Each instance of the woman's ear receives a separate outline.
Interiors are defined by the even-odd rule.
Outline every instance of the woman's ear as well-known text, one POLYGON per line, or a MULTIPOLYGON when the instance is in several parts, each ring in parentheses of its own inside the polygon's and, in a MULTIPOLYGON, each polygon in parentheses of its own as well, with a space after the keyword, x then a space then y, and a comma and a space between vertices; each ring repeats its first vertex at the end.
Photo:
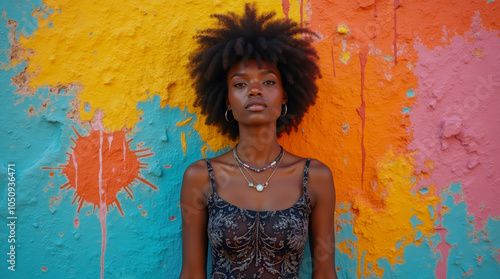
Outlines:
POLYGON ((228 110, 231 110, 231 106, 228 99, 226 99, 226 106, 228 110))

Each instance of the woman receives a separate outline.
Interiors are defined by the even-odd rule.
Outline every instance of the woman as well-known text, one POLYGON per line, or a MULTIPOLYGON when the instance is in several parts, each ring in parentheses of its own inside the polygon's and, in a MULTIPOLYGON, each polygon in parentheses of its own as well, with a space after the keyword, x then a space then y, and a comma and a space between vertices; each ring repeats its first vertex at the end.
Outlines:
POLYGON ((218 19, 219 26, 202 31, 197 36, 199 47, 191 58, 192 74, 197 95, 196 105, 202 107, 202 113, 207 115, 207 124, 217 126, 220 132, 239 142, 233 149, 215 158, 195 162, 186 169, 183 180, 181 195, 183 251, 183 263, 180 277, 189 279, 206 278, 207 250, 209 240, 211 247, 211 278, 298 278, 305 244, 309 234, 313 262, 313 278, 336 278, 335 269, 334 221, 335 193, 332 174, 329 168, 317 160, 299 157, 284 150, 278 143, 277 138, 284 133, 296 129, 306 111, 315 101, 317 90, 315 79, 321 76, 316 62, 318 57, 312 45, 314 32, 288 20, 274 18, 274 13, 258 14, 255 5, 245 4, 245 14, 240 16, 234 13, 211 15, 218 19))

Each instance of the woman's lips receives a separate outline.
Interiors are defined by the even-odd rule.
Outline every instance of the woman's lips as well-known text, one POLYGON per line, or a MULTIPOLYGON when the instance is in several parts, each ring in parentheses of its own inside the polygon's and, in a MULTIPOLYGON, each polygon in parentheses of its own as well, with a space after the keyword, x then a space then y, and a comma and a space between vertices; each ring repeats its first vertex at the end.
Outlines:
POLYGON ((266 107, 266 106, 258 104, 254 104, 256 105, 251 105, 246 108, 246 110, 251 111, 261 111, 265 109, 266 107))
POLYGON ((254 100, 249 101, 245 108, 246 110, 251 111, 260 111, 264 110, 267 106, 265 102, 262 100, 256 99, 252 99, 254 100))

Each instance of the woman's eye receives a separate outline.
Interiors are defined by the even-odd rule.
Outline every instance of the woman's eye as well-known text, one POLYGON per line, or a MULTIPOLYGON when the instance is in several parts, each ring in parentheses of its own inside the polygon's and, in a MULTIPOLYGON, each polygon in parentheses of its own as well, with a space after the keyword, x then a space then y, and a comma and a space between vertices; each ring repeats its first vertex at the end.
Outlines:
POLYGON ((241 88, 245 86, 247 84, 243 83, 238 83, 234 84, 234 87, 239 88, 241 88))
POLYGON ((264 84, 267 85, 272 85, 276 84, 276 82, 272 80, 267 80, 269 81, 265 81, 264 84))

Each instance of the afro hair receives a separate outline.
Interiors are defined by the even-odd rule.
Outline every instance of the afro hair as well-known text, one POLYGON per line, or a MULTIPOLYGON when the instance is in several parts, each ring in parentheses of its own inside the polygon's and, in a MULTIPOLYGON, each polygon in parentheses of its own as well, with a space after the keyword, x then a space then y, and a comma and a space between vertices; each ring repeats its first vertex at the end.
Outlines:
POLYGON ((316 79, 321 77, 320 70, 317 64, 319 58, 312 44, 314 38, 319 36, 311 29, 301 27, 296 21, 280 18, 275 18, 276 12, 263 13, 259 15, 255 3, 251 4, 246 3, 244 15, 238 15, 232 12, 225 14, 212 14, 211 17, 218 19, 218 25, 214 28, 210 28, 200 31, 193 37, 197 40, 198 48, 190 57, 191 76, 194 80, 193 84, 196 94, 195 106, 201 107, 201 113, 207 116, 206 124, 218 126, 221 133, 234 140, 239 137, 238 122, 227 122, 224 115, 226 108, 226 100, 228 95, 227 74, 231 67, 241 61, 246 65, 249 60, 255 60, 261 68, 264 61, 271 67, 277 67, 282 77, 283 88, 287 95, 287 101, 288 113, 283 117, 278 118, 276 125, 278 137, 284 132, 289 133, 292 129, 296 130, 308 108, 315 103, 318 89, 315 83, 316 79))

